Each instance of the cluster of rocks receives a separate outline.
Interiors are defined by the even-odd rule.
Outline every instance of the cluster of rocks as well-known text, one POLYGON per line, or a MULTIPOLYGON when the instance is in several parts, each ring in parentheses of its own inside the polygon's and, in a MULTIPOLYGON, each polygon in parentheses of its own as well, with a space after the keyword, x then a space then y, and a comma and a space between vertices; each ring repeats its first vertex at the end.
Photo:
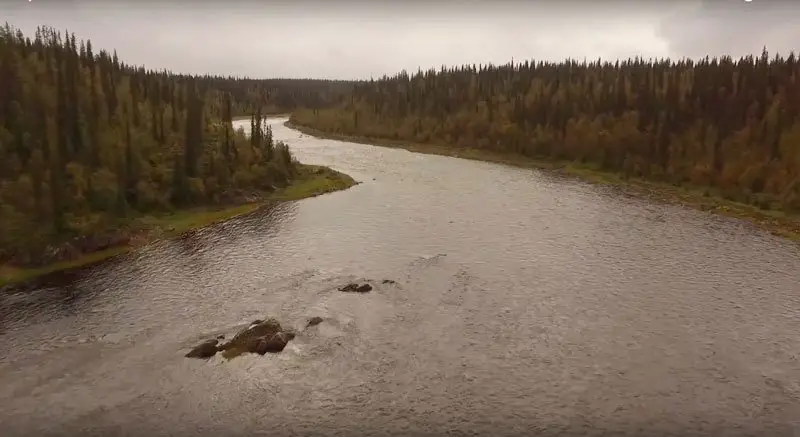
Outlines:
MULTIPOLYGON (((373 286, 366 282, 361 283, 357 283, 353 282, 355 283, 350 283, 342 287, 338 288, 339 291, 346 292, 366 293, 373 290, 373 286)), ((395 284, 395 280, 385 279, 380 282, 383 284, 395 284)))
MULTIPOLYGON (((205 341, 188 352, 185 356, 192 358, 211 358, 220 351, 225 358, 232 358, 245 353, 255 353, 261 355, 268 353, 277 353, 283 351, 289 341, 293 340, 297 334, 291 329, 284 329, 276 319, 270 318, 264 320, 254 320, 249 327, 239 332, 229 341, 220 343, 224 338, 223 336, 205 341)), ((311 320, 320 320, 314 324, 321 322, 322 318, 315 318, 311 320)))
MULTIPOLYGON (((223 342, 225 338, 221 335, 217 338, 205 340, 188 352, 185 356, 191 358, 210 358, 220 353, 226 358, 230 359, 245 353, 253 353, 261 355, 268 353, 278 353, 284 350, 288 343, 296 337, 297 333, 292 328, 284 329, 276 319, 272 318, 254 320, 247 328, 240 331, 229 341, 223 342)), ((338 289, 343 292, 366 293, 374 289, 369 283, 350 283, 338 289)), ((316 326, 323 322, 322 317, 312 317, 307 321, 306 328, 316 326)), ((381 284, 395 284, 394 280, 384 279, 381 284)))
POLYGON ((350 292, 365 293, 370 291, 374 288, 370 284, 366 283, 361 284, 355 283, 350 283, 342 287, 338 288, 339 291, 346 292, 350 292))

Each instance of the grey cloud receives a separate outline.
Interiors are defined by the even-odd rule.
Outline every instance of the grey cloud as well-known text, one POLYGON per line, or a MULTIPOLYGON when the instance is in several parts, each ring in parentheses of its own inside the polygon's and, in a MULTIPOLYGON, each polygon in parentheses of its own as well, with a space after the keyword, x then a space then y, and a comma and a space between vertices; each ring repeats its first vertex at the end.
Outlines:
POLYGON ((303 77, 360 78, 465 63, 498 63, 526 59, 561 60, 568 57, 578 59, 675 56, 699 56, 720 50, 723 43, 738 50, 759 50, 768 38, 788 40, 790 28, 764 27, 749 39, 722 35, 722 30, 707 31, 729 22, 715 18, 713 7, 697 3, 657 1, 504 1, 448 1, 310 2, 203 1, 161 2, 87 1, 3 0, 3 12, 9 22, 30 34, 38 23, 69 30, 84 38, 91 38, 96 47, 117 49, 121 58, 131 63, 183 72, 243 75, 254 77, 303 77))
POLYGON ((772 54, 779 52, 785 54, 800 47, 800 1, 784 0, 754 0, 747 2, 740 0, 704 1, 685 4, 672 14, 665 17, 659 27, 659 34, 665 39, 672 55, 696 58, 705 56, 726 55, 737 57, 749 54, 759 54, 765 45, 772 54))

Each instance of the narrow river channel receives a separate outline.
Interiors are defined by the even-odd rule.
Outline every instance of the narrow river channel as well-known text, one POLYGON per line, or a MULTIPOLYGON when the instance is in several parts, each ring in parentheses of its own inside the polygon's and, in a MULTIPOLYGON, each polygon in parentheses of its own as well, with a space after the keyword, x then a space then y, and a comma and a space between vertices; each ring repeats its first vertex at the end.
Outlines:
POLYGON ((281 205, 207 229, 180 240, 160 242, 85 271, 58 286, 0 294, 0 436, 217 435, 640 435, 800 435, 800 248, 735 220, 618 195, 611 190, 530 170, 310 137, 284 127, 278 118, 271 121, 276 138, 287 141, 301 162, 328 165, 364 182, 346 191, 281 205), (325 322, 299 336, 280 354, 204 361, 183 358, 186 348, 205 338, 267 314, 300 329, 309 316, 323 316, 325 322), (397 280, 365 294, 337 292, 336 287, 356 278, 397 280))

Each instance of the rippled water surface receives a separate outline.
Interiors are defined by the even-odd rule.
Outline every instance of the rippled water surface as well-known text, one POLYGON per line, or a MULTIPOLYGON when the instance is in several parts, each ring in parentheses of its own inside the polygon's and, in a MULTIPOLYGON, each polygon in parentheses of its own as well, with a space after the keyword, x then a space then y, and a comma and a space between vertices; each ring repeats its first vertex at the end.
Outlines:
POLYGON ((274 122, 275 136, 287 141, 302 162, 329 165, 364 182, 349 190, 278 206, 177 240, 157 243, 79 274, 63 286, 0 295, 0 435, 419 435, 618 434, 641 435, 800 435, 800 250, 794 245, 738 222, 700 212, 628 198, 609 190, 524 169, 311 138, 274 122), (264 315, 301 329, 309 316, 324 316, 323 324, 305 331, 280 354, 205 361, 183 358, 187 348, 201 339, 264 315), (367 294, 341 294, 336 287, 354 278, 395 279, 367 294))

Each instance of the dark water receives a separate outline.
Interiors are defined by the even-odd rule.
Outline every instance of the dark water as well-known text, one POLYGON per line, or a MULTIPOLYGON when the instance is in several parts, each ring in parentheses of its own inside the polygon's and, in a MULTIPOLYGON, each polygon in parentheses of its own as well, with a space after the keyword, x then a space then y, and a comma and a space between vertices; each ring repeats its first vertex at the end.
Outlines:
POLYGON ((797 246, 740 223, 699 212, 627 198, 604 189, 528 170, 306 137, 275 122, 275 137, 287 140, 301 161, 329 165, 365 182, 349 190, 276 207, 175 241, 161 242, 76 276, 68 285, 0 296, 0 435, 444 435, 608 435, 800 435, 800 359, 800 251, 797 246), (310 315, 327 318, 322 324, 303 333, 280 355, 246 356, 230 362, 184 359, 183 352, 200 338, 231 329, 265 313, 299 329, 310 315), (396 279, 366 295, 338 293, 336 287, 354 278, 396 279))

